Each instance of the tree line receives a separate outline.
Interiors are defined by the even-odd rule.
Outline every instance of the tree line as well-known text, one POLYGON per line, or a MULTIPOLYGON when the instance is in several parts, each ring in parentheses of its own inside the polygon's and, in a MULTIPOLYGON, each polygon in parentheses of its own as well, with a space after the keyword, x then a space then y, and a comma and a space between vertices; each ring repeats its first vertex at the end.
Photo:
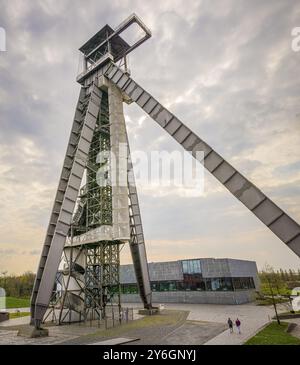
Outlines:
POLYGON ((27 298, 31 296, 31 292, 33 287, 35 277, 34 273, 28 271, 21 275, 15 276, 17 275, 7 275, 7 272, 2 271, 0 277, 0 287, 4 288, 6 292, 6 296, 8 297, 27 298))
MULTIPOLYGON (((284 290, 289 291, 295 287, 300 286, 300 269, 296 271, 294 270, 282 270, 284 269, 275 270, 270 266, 267 265, 264 269, 259 272, 259 276, 261 283, 262 289, 269 286, 270 282, 272 283, 278 293, 284 291, 284 290)), ((9 275, 4 271, 0 273, 0 287, 4 288, 6 292, 6 296, 22 298, 26 298, 30 297, 34 282, 35 274, 29 271, 21 275, 9 275)))
POLYGON ((272 290, 274 294, 285 295, 289 295, 292 289, 296 287, 300 287, 300 270, 295 271, 291 269, 289 270, 282 270, 284 269, 275 270, 269 265, 265 265, 264 269, 259 272, 259 276, 261 284, 261 293, 269 294, 272 290))

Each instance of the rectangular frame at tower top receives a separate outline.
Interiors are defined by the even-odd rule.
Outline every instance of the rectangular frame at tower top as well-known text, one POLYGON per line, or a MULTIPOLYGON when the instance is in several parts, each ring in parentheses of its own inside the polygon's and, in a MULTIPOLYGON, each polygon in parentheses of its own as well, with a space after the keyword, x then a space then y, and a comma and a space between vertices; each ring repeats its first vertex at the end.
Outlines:
POLYGON ((109 43, 111 48, 110 52, 114 58, 115 63, 116 62, 131 52, 136 48, 147 40, 152 35, 150 30, 134 12, 114 30, 108 25, 104 27, 82 46, 79 50, 84 54, 87 59, 93 57, 97 51, 98 52, 109 43), (130 46, 120 35, 128 28, 135 23, 144 31, 145 35, 139 39, 130 46))

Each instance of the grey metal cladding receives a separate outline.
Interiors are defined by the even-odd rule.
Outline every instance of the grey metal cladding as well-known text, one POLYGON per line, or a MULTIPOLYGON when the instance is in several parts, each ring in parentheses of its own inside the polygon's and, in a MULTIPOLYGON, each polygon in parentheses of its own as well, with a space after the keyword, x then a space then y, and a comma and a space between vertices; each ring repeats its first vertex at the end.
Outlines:
POLYGON ((126 87, 123 88, 123 90, 129 97, 130 95, 137 86, 137 85, 131 78, 130 81, 127 85, 126 83, 126 87))
POLYGON ((82 138, 81 138, 78 144, 78 149, 82 152, 87 155, 89 151, 90 143, 90 142, 82 138))
POLYGON ((137 233, 138 235, 143 233, 142 227, 141 224, 137 225, 139 224, 135 224, 136 231, 136 235, 137 233))
POLYGON ((155 99, 151 97, 143 107, 143 109, 148 115, 151 112, 158 103, 155 99))
POLYGON ((118 82, 124 74, 121 70, 118 70, 114 75, 111 80, 115 83, 117 84, 118 82))
POLYGON ((289 242, 287 243, 288 247, 292 250, 299 256, 300 256, 300 236, 298 236, 296 237, 289 242))
POLYGON ((139 106, 143 107, 150 98, 150 95, 148 94, 149 93, 143 92, 137 100, 136 102, 139 106))
POLYGON ((192 152, 194 147, 201 141, 199 137, 197 136, 192 132, 191 133, 182 143, 182 146, 188 151, 192 152))
POLYGON ((136 194, 130 194, 131 196, 130 195, 131 199, 131 204, 133 205, 138 204, 138 199, 136 194))
POLYGON ((159 103, 157 103, 153 110, 150 112, 149 113, 150 117, 154 119, 155 121, 157 116, 163 109, 164 111, 164 107, 159 103))
POLYGON ((102 93, 100 89, 95 87, 92 87, 91 92, 91 99, 92 101, 94 97, 97 96, 98 98, 99 106, 101 102, 101 99, 102 93))
POLYGON ((58 190, 60 190, 64 191, 67 186, 67 181, 65 180, 61 180, 59 181, 58 190))
POLYGON ((71 222, 72 217, 72 213, 65 211, 67 210, 62 210, 59 217, 59 221, 69 225, 71 222))
POLYGON ((281 209, 275 204, 270 200, 267 197, 267 199, 263 201, 260 205, 253 209, 253 213, 267 226, 277 218, 283 213, 281 209))
POLYGON ((230 276, 230 272, 228 260, 226 259, 203 258, 202 258, 201 259, 201 268, 202 274, 204 278, 219 277, 228 277, 230 276))
MULTIPOLYGON (((139 208, 137 204, 133 205, 132 206, 132 211, 134 215, 140 214, 139 213, 139 208)), ((132 195, 130 195, 130 199, 132 199, 132 195)))
POLYGON ((94 134, 94 130, 89 127, 90 126, 86 124, 85 126, 88 128, 85 128, 84 135, 84 136, 86 139, 87 140, 90 142, 91 142, 94 134))
POLYGON ((217 154, 217 153, 213 151, 213 152, 208 155, 205 159, 204 162, 204 166, 211 172, 224 161, 222 157, 217 154))
POLYGON ((190 131, 185 125, 181 124, 180 128, 173 134, 173 137, 177 142, 181 144, 187 137, 191 132, 190 131))
POLYGON ((172 117, 167 125, 166 125, 165 129, 172 137, 176 131, 182 126, 182 124, 178 119, 173 117, 173 119, 172 117))
MULTIPOLYGON (((133 101, 136 101, 141 95, 143 93, 143 89, 139 86, 136 84, 134 89, 133 89, 131 93, 128 93, 128 94, 133 101)), ((127 94, 127 91, 126 92, 127 94)))
POLYGON ((239 173, 236 173, 225 185, 228 189, 234 195, 242 202, 251 210, 259 204, 266 196, 260 191, 251 183, 239 173))
POLYGON ((111 69, 108 69, 108 72, 107 76, 110 80, 114 75, 118 70, 119 70, 117 66, 113 66, 111 69))
MULTIPOLYGON (((57 242, 56 241, 57 235, 66 237, 68 233, 69 229, 69 224, 67 224, 59 220, 58 219, 55 230, 51 245, 52 248, 53 244, 57 246, 57 242)), ((51 294, 48 293, 50 299, 51 294)), ((46 279, 45 281, 47 281, 46 279)), ((45 304, 47 304, 46 302, 45 304)), ((54 283, 53 284, 54 286, 54 283)))
POLYGON ((76 200, 78 193, 75 189, 70 186, 68 186, 65 193, 65 197, 69 199, 70 200, 76 200))
POLYGON ((149 263, 149 268, 150 280, 153 281, 180 280, 183 280, 183 277, 180 262, 176 261, 171 261, 169 262, 161 262, 149 263))
POLYGON ((197 159, 198 161, 202 162, 205 157, 212 151, 212 148, 199 138, 199 139, 195 144, 193 147, 192 152, 193 157, 197 159))
POLYGON ((101 93, 100 89, 97 93, 93 92, 95 91, 93 90, 90 97, 90 100, 97 105, 100 105, 101 101, 101 93))
POLYGON ((144 243, 141 243, 144 241, 144 237, 143 233, 137 233, 136 235, 138 243, 139 244, 137 245, 142 247, 142 244, 144 247, 144 243))
POLYGON ((97 118, 99 109, 99 105, 94 104, 96 103, 91 102, 90 104, 89 102, 88 111, 88 112, 94 116, 96 118, 97 118))
POLYGON ((72 175, 70 178, 70 185, 74 188, 78 190, 79 190, 81 184, 81 180, 83 179, 81 179, 77 176, 73 174, 72 175))
MULTIPOLYGON (((71 200, 70 199, 65 197, 65 199, 64 206, 67 211, 73 212, 75 205, 75 201, 71 200)), ((80 179, 76 177, 74 177, 80 181, 79 184, 79 188, 81 183, 80 179)))
MULTIPOLYGON (((170 121, 170 120, 174 120, 173 116, 174 115, 167 110, 168 109, 162 108, 157 114, 154 118, 156 122, 160 124, 164 129, 170 121)), ((182 123, 178 120, 177 118, 177 123, 182 123)), ((168 129, 166 127, 166 130, 170 133, 168 129)))
POLYGON ((280 238, 285 242, 289 241, 293 238, 300 234, 300 228, 298 224, 288 216, 284 213, 282 216, 278 218, 275 222, 270 225, 269 228, 280 238))
POLYGON ((71 173, 76 175, 76 176, 81 178, 83 174, 84 169, 84 165, 83 167, 82 162, 80 163, 79 164, 77 160, 73 165, 72 170, 72 172, 71 173))
POLYGON ((142 223, 140 215, 138 215, 134 217, 134 221, 136 225, 141 225, 142 223))
POLYGON ((84 120, 85 121, 85 125, 86 124, 92 129, 94 129, 96 121, 95 123, 95 116, 91 114, 90 115, 88 111, 87 113, 84 120))
POLYGON ((123 75, 119 81, 117 83, 118 87, 121 88, 124 86, 129 79, 129 76, 125 74, 123 74, 123 75))
POLYGON ((229 181, 230 177, 233 177, 233 175, 236 171, 231 165, 224 160, 223 159, 223 163, 213 171, 213 175, 222 183, 224 184, 227 181, 229 181))

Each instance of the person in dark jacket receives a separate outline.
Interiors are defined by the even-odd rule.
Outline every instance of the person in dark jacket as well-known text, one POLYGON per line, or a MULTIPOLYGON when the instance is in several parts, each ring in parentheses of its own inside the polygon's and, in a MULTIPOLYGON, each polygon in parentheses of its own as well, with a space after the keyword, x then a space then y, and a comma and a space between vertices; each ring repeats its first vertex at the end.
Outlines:
POLYGON ((233 323, 231 319, 229 317, 227 322, 230 330, 230 333, 233 333, 233 323))
POLYGON ((241 330, 240 329, 241 323, 239 319, 237 318, 235 322, 236 326, 238 330, 238 333, 241 334, 241 330))

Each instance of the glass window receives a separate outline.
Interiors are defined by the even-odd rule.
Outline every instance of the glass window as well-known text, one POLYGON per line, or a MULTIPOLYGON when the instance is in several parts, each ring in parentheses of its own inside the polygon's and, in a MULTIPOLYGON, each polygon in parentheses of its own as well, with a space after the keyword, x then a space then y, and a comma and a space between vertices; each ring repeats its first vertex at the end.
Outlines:
POLYGON ((138 293, 138 289, 136 284, 123 284, 121 288, 123 294, 136 294, 138 293))
POLYGON ((224 278, 224 286, 225 290, 232 291, 233 291, 233 285, 232 278, 224 278))
POLYGON ((205 279, 206 289, 207 291, 211 291, 212 290, 211 279, 205 279))
POLYGON ((151 282, 151 290, 154 292, 159 291, 159 283, 157 282, 151 282))
POLYGON ((182 261, 182 265, 183 273, 188 273, 188 261, 182 261))
POLYGON ((185 283, 183 282, 177 282, 176 285, 177 290, 180 291, 185 291, 186 290, 185 287, 185 283))
POLYGON ((169 291, 176 291, 176 283, 174 282, 170 282, 169 285, 169 291))
POLYGON ((209 290, 218 291, 233 291, 233 287, 232 280, 231 278, 212 278, 210 279, 205 279, 206 289, 206 290, 211 291, 209 290))
POLYGON ((220 279, 218 278, 212 278, 211 281, 211 287, 213 291, 216 291, 220 289, 220 279))
POLYGON ((235 290, 242 290, 253 289, 255 288, 254 281, 252 277, 236 277, 234 278, 233 279, 233 285, 235 290))
POLYGON ((162 291, 175 291, 176 289, 176 284, 175 282, 163 281, 159 283, 159 290, 162 291))
POLYGON ((182 269, 184 274, 192 274, 201 273, 201 269, 200 260, 198 259, 196 260, 183 260, 182 263, 182 269))

